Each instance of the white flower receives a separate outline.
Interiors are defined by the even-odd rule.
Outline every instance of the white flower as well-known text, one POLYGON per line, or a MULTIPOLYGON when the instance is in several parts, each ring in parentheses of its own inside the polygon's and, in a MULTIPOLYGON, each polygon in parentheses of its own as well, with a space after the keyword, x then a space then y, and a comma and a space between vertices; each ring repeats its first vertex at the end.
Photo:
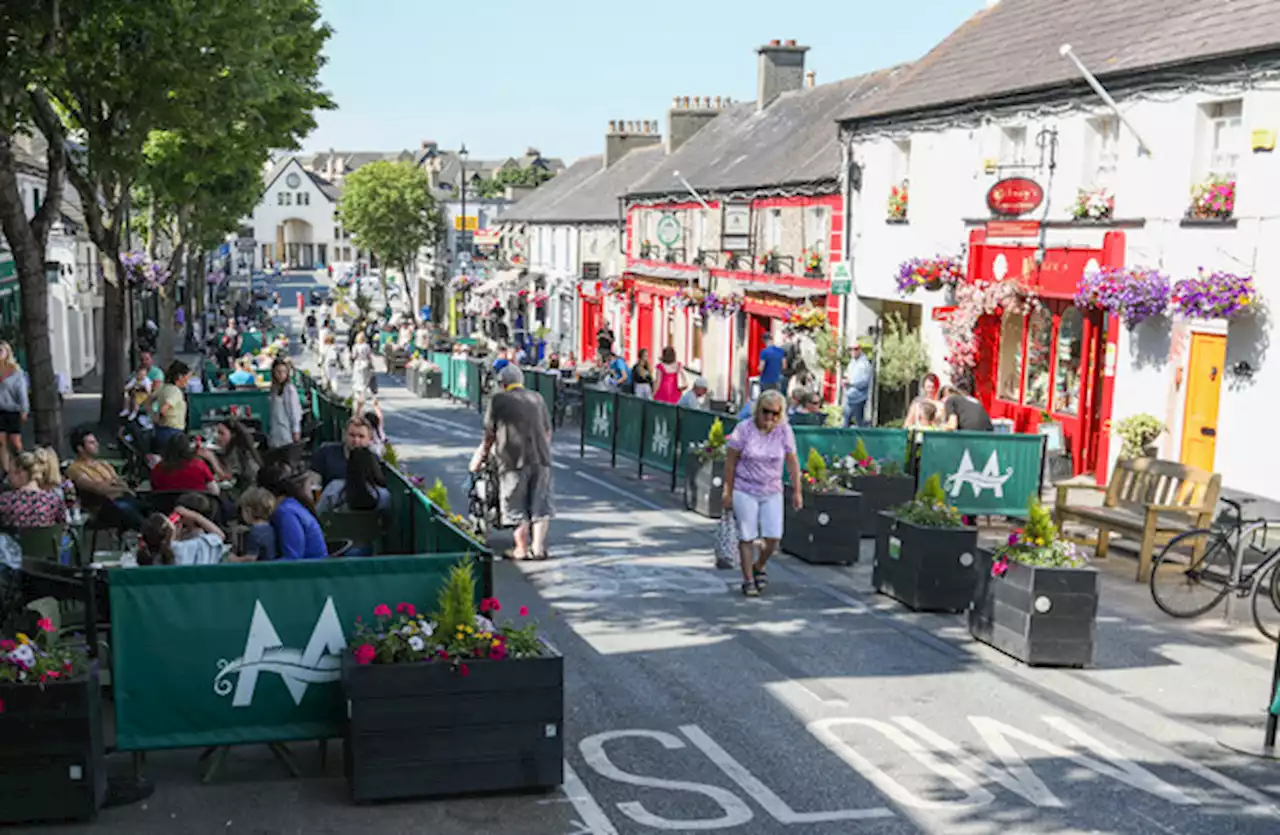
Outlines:
POLYGON ((20 644, 5 657, 27 667, 33 666, 36 661, 34 651, 29 644, 20 644))
POLYGON ((421 633, 424 637, 431 637, 434 633, 434 624, 426 621, 420 621, 419 625, 421 633))
POLYGON ((422 637, 415 635, 410 637, 408 642, 411 649, 417 652, 423 651, 425 647, 425 642, 422 637))

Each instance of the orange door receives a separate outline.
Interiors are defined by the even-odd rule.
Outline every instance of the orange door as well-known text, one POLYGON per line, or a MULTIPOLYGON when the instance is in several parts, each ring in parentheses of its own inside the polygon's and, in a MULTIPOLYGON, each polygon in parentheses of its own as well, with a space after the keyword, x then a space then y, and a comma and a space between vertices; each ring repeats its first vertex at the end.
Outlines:
POLYGON ((1226 352, 1226 335, 1194 333, 1192 337, 1188 370, 1188 380, 1183 427, 1181 458, 1182 463, 1212 472, 1214 468, 1220 391, 1226 352))

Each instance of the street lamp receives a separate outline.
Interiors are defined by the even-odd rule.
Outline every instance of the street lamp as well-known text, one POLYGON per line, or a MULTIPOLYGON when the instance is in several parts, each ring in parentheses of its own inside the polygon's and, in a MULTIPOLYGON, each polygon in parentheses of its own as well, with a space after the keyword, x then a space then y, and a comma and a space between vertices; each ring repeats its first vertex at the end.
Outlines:
POLYGON ((461 228, 459 232, 459 252, 463 251, 462 247, 465 242, 465 250, 469 255, 471 251, 469 238, 467 237, 468 229, 466 210, 466 176, 465 165, 469 152, 463 142, 458 153, 460 161, 460 177, 461 211, 461 228))

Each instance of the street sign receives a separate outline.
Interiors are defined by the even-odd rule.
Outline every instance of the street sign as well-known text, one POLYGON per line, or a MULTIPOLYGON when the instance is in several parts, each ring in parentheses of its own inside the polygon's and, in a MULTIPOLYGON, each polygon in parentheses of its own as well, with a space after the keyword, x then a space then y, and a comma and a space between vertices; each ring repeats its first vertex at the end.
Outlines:
POLYGON ((458 236, 458 246, 465 249, 472 246, 474 241, 474 232, 460 232, 458 236))
POLYGON ((463 216, 459 215, 454 217, 454 224, 455 230, 460 231, 464 230, 464 221, 465 223, 465 229, 473 232, 478 230, 478 216, 463 216))
POLYGON ((852 289, 852 276, 847 262, 843 261, 838 261, 833 264, 832 270, 831 293, 838 296, 850 294, 852 289))
POLYGON ((672 247, 679 242, 681 235, 681 226, 675 215, 670 213, 664 213, 660 218, 656 227, 656 235, 658 242, 667 247, 672 247))
POLYGON ((987 195, 987 203, 993 214, 1003 217, 1015 217, 1029 213, 1041 205, 1044 198, 1044 190, 1040 184, 1033 180, 1023 177, 1014 177, 1001 180, 993 185, 987 195))
POLYGON ((1031 238, 1038 237, 1040 232, 1040 223, 1036 221, 1013 220, 1009 221, 991 221, 986 224, 987 237, 1014 238, 1031 238))

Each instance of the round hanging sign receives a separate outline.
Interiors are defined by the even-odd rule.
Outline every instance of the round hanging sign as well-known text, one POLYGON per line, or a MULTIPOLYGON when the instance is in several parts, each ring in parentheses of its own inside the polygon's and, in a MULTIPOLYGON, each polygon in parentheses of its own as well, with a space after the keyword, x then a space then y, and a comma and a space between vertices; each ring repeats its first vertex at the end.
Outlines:
POLYGON ((661 216, 656 225, 656 235, 658 242, 667 247, 674 246, 681 238, 681 226, 675 215, 667 213, 661 216))
POLYGON ((994 184, 987 193, 987 203, 993 214, 1003 217, 1016 217, 1033 211, 1043 203, 1044 191, 1040 184, 1028 178, 1022 177, 1005 178, 994 184))

